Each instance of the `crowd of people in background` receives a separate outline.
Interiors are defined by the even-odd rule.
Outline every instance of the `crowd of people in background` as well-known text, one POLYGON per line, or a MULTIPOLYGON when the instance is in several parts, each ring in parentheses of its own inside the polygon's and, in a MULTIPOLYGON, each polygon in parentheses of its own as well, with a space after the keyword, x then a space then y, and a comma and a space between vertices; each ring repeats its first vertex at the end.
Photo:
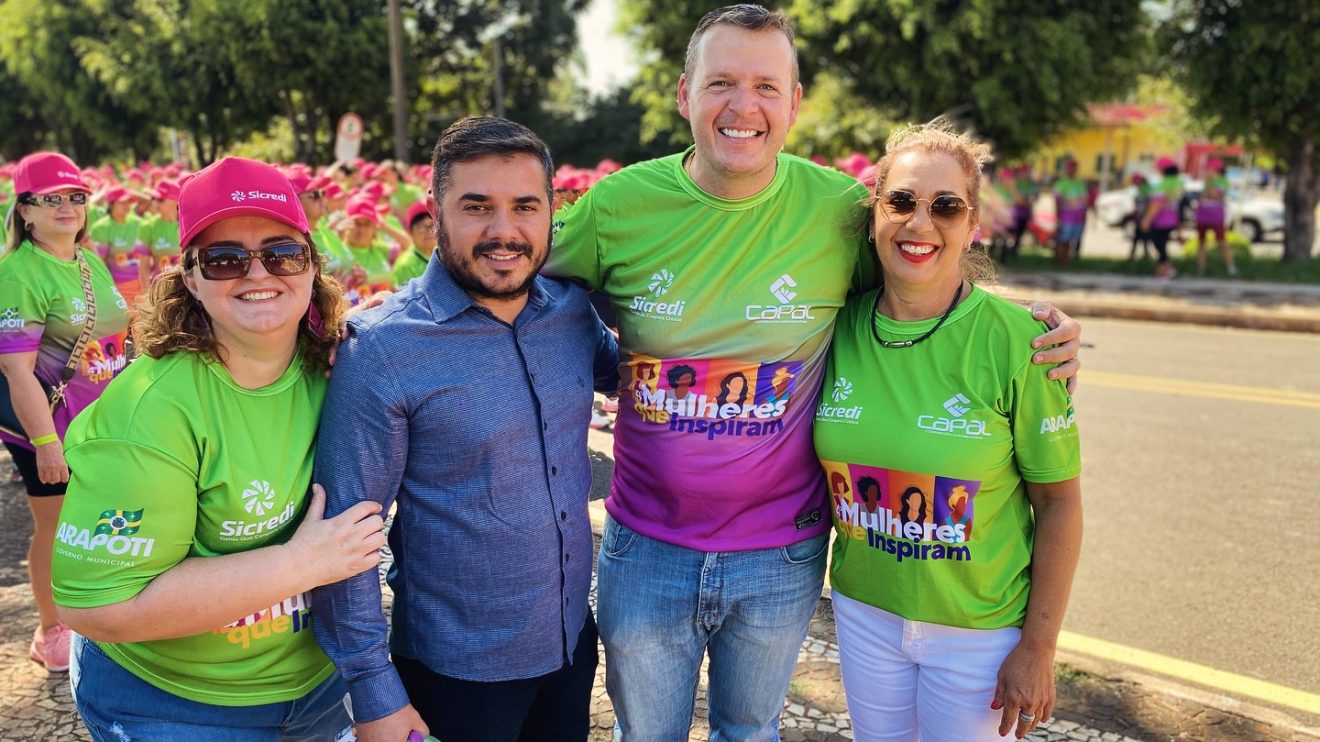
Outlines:
MULTIPOLYGON (((0 295, 19 299, 0 324, 0 362, 15 420, 0 432, 25 484, 36 525, 30 576, 40 616, 29 653, 53 672, 73 668, 76 705, 94 739, 411 739, 432 731, 447 740, 586 739, 600 638, 617 733, 624 740, 687 738, 702 659, 708 657, 711 739, 774 740, 797 655, 822 592, 832 534, 844 686, 859 738, 1023 738, 1054 711, 1053 655, 1080 542, 1079 448, 1068 380, 1077 373, 1078 324, 1045 303, 1025 311, 974 286, 985 148, 938 120, 891 137, 893 151, 866 172, 840 173, 781 151, 802 99, 792 23, 758 5, 736 5, 706 13, 694 31, 676 98, 696 143, 682 152, 632 166, 554 171, 549 149, 531 130, 501 118, 462 118, 442 134, 429 168, 354 160, 319 169, 227 158, 189 175, 182 166, 82 169, 60 153, 34 153, 13 167, 0 295), (593 612, 587 413, 592 389, 623 398, 593 612), (942 407, 978 432, 941 439, 896 423, 942 407), (377 570, 384 513, 391 511, 393 620, 382 619, 377 570), (888 442, 837 425, 850 394, 888 442), (914 657, 898 645, 914 629, 929 636, 931 653, 914 657), (980 366, 957 362, 973 342, 995 350, 980 366), (592 307, 590 290, 618 315, 613 333, 592 307)), ((1068 169, 1053 187, 1061 215, 1060 259, 1075 257, 1085 194, 1068 169)), ((1031 191, 1026 183, 1007 192, 1007 214, 1031 191)))

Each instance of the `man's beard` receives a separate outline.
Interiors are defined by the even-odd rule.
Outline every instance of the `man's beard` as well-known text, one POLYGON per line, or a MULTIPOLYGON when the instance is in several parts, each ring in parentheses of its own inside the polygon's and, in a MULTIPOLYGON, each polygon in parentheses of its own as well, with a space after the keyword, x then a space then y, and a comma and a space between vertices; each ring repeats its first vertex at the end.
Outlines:
POLYGON ((453 280, 470 295, 499 300, 514 299, 527 294, 548 257, 548 250, 541 256, 540 261, 536 263, 532 246, 525 242, 504 242, 497 240, 489 240, 481 242, 474 246, 467 260, 460 259, 450 248, 448 236, 443 229, 437 229, 438 239, 435 250, 440 256, 441 261, 453 280), (471 269, 471 265, 480 260, 483 254, 501 249, 526 256, 533 264, 533 269, 522 283, 510 290, 496 291, 488 288, 471 269))

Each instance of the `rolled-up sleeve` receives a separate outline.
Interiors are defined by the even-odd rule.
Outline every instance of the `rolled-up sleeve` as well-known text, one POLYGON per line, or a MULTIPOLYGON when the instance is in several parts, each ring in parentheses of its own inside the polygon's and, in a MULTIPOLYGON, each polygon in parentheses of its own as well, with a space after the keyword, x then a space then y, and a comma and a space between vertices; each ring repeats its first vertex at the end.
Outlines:
MULTIPOLYGON (((387 364, 381 363, 370 337, 353 333, 350 324, 350 334, 338 351, 320 422, 314 481, 323 485, 327 493, 326 518, 334 517, 363 499, 379 502, 386 514, 396 498, 407 459, 409 431, 406 401, 387 364)), ((380 582, 375 567, 346 580, 312 590, 313 627, 316 639, 347 680, 357 721, 372 721, 387 716, 409 703, 405 689, 390 660, 387 622, 382 611, 380 582)))

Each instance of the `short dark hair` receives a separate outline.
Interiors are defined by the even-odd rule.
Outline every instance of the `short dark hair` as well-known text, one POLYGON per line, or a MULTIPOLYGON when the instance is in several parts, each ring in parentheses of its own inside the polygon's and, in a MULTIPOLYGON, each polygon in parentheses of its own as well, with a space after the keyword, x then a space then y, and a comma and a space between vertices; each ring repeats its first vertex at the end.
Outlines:
POLYGON ((671 387, 678 385, 679 380, 685 374, 691 374, 694 385, 697 378, 697 374, 694 368, 686 364, 682 364, 672 367, 667 373, 667 379, 671 387))
POLYGON ((686 50, 684 66, 684 74, 690 81, 695 68, 698 54, 697 50, 700 40, 711 27, 718 25, 732 25, 752 31, 773 30, 781 33, 788 39, 792 55, 792 82, 795 86, 799 80, 799 66, 795 42, 795 30, 791 19, 780 11, 771 11, 762 6, 754 4, 738 4, 719 8, 706 13, 700 20, 690 39, 686 50))
POLYGON ((552 186, 553 164, 548 147, 538 136, 525 126, 505 119, 493 117, 465 117, 450 125, 439 137, 433 151, 432 194, 437 204, 442 201, 449 186, 453 166, 457 163, 469 161, 488 155, 510 156, 518 154, 528 154, 538 158, 544 169, 547 204, 553 203, 553 190, 552 186))

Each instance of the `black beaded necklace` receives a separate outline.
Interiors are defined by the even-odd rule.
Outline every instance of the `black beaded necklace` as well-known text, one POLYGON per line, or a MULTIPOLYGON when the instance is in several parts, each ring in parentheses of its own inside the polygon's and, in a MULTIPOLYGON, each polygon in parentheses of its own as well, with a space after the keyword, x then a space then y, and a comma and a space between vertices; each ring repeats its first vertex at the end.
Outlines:
POLYGON ((948 318, 958 303, 963 293, 963 282, 960 281, 958 290, 948 307, 937 323, 928 331, 916 339, 897 342, 883 340, 876 329, 875 315, 879 313, 879 303, 885 289, 882 284, 875 300, 871 325, 872 334, 876 342, 884 348, 903 348, 912 346, 923 341, 931 336, 948 318))

